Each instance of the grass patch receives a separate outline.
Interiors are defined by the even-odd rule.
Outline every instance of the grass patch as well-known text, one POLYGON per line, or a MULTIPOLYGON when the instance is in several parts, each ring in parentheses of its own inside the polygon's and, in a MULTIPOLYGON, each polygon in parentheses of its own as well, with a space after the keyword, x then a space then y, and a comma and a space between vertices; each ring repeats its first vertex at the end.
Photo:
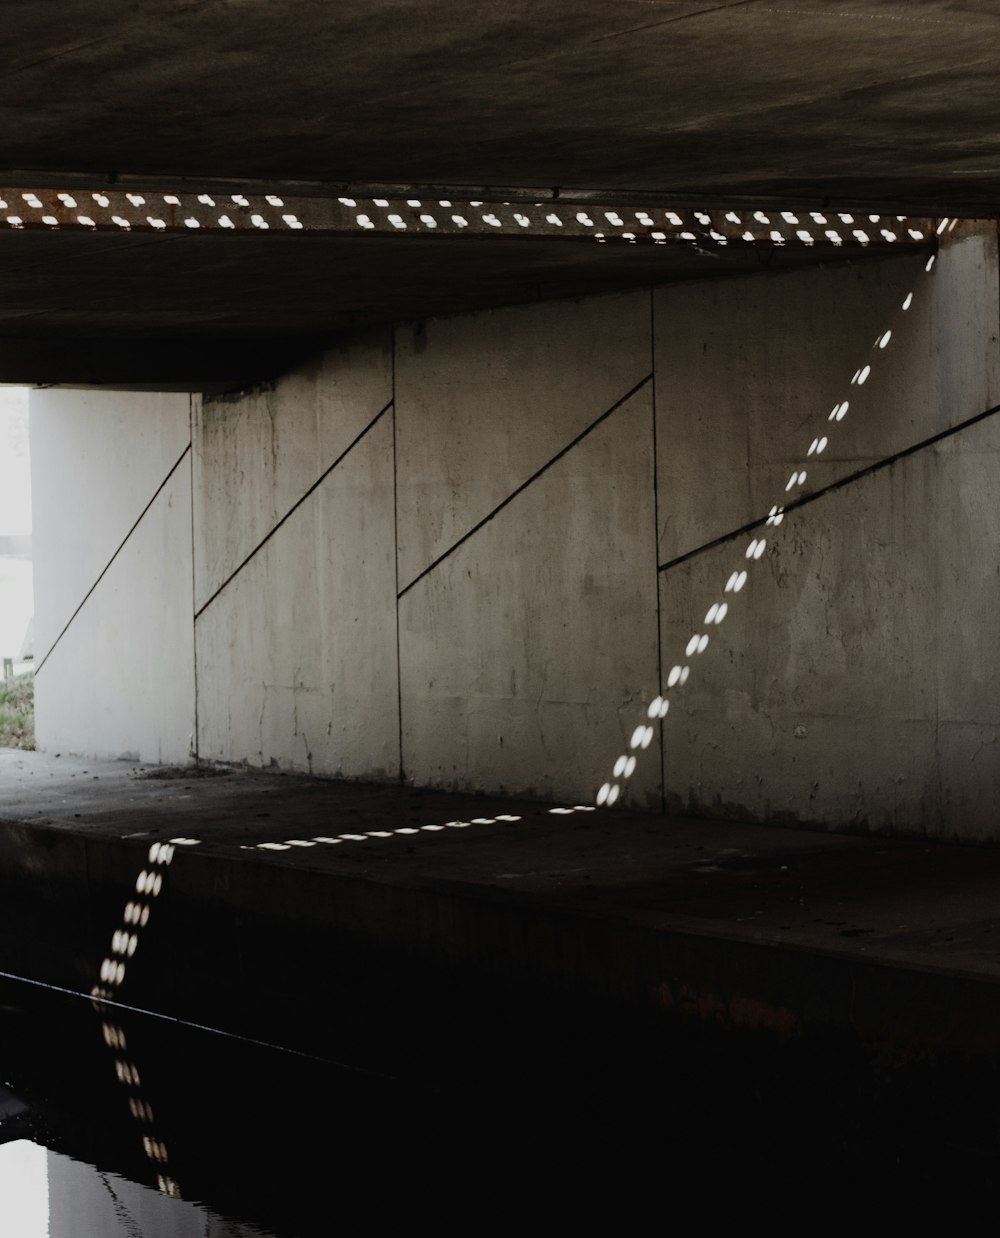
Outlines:
POLYGON ((35 749, 34 712, 34 695, 33 674, 29 673, 0 680, 0 747, 35 749))

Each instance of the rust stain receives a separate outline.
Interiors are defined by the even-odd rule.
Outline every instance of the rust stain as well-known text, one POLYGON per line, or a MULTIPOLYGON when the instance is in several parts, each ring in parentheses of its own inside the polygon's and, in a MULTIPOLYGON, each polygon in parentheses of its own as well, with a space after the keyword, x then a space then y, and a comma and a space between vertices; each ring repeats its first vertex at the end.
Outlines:
POLYGON ((750 1030, 766 1030, 777 1034, 783 1038, 792 1038, 802 1034, 802 1018, 789 1008, 774 1006, 759 999, 739 996, 730 998, 729 1005, 730 1020, 734 1026, 750 1030))

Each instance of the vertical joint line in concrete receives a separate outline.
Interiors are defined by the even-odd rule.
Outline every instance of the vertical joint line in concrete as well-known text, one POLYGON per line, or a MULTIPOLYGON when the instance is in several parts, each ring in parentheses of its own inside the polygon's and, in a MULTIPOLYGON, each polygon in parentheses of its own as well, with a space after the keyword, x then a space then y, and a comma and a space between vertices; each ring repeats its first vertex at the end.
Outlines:
POLYGON ((404 595, 493 519, 515 499, 642 389, 652 379, 652 374, 647 374, 522 483, 517 487, 491 511, 413 578, 396 596, 400 600, 404 595))
POLYGON ((192 627, 191 631, 193 662, 193 748, 192 755, 196 765, 198 764, 200 743, 199 738, 197 638, 194 610, 196 594, 195 535, 195 498, 194 489, 195 485, 193 444, 194 440, 194 393, 189 393, 189 448, 191 452, 190 467, 191 510, 190 514, 191 532, 191 565, 192 587, 192 627))
POLYGON ((392 405, 391 399, 366 425, 349 444, 272 527, 261 540, 223 581, 202 606, 194 612, 196 621, 206 610, 278 531, 294 513, 316 490, 334 470, 374 427, 392 405))
POLYGON ((156 500, 167 485, 191 449, 190 441, 161 482, 108 561, 82 599, 35 669, 34 675, 40 671, 77 617, 92 594, 100 583, 156 500))
POLYGON ((398 524, 398 470, 397 437, 396 376, 396 327, 391 326, 391 388, 392 410, 393 474, 393 541, 396 597, 395 612, 397 679, 397 709, 399 768, 398 776, 400 784, 404 783, 402 702, 401 665, 400 614, 398 524))
MULTIPOLYGON (((659 568, 659 533, 660 525, 658 491, 657 399, 655 352, 655 289, 651 287, 649 291, 650 303, 650 355, 652 423, 652 453, 654 512, 654 572, 653 576, 656 599, 657 677, 657 695, 662 694, 663 687, 662 664, 662 616, 659 568)), ((658 735, 660 762, 660 784, 661 812, 665 812, 665 775, 664 722, 662 718, 658 720, 658 735)))

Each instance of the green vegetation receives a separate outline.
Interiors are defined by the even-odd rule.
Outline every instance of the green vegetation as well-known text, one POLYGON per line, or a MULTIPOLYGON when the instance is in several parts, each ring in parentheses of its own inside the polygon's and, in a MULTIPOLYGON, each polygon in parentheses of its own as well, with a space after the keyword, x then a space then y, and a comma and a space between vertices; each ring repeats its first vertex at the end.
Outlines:
POLYGON ((35 749, 34 721, 34 690, 32 672, 7 679, 0 679, 0 747, 35 749))

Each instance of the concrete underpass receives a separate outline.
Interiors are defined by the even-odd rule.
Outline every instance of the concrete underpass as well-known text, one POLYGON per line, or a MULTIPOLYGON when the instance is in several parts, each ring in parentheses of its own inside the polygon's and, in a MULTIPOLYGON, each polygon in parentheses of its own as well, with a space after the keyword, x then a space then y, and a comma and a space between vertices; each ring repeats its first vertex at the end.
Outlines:
POLYGON ((0 1184, 46 1217, 14 1237, 328 1233, 327 1154, 377 1195, 365 1157, 398 1137, 421 1169, 444 1141, 474 1176, 474 1145, 502 1159, 518 1140, 579 1185, 583 1156, 674 1158, 691 1185, 762 1219, 787 1183, 792 1215, 833 1194, 849 1216, 873 1193, 884 1216, 974 1233, 995 1164, 1000 964, 1000 503, 1000 287, 997 234, 1000 140, 992 6, 934 3, 549 5, 468 12, 453 4, 104 6, 72 0, 60 29, 19 5, 10 19, 11 70, 0 92, 0 382, 29 389, 36 751, 0 751, 0 1184), (288 1131, 249 1134, 271 1071, 288 1131), (312 1136, 311 1089, 345 1124, 312 1136))

